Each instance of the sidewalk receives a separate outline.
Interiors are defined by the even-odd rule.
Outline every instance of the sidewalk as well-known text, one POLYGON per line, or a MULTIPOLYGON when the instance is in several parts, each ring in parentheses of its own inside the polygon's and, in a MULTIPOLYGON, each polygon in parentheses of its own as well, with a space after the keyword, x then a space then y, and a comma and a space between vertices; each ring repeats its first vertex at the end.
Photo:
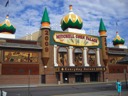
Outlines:
MULTIPOLYGON (((109 82, 94 82, 84 83, 80 83, 68 84, 70 83, 66 84, 65 83, 63 84, 31 84, 29 85, 30 87, 34 87, 47 86, 62 86, 66 85, 64 86, 75 85, 80 85, 93 84, 109 84, 115 82, 113 81, 109 82)), ((15 88, 24 87, 28 87, 28 85, 28 84, 9 84, 5 85, 0 85, 0 88, 15 88)))
MULTIPOLYGON (((52 95, 55 96, 118 96, 117 93, 117 91, 103 91, 99 92, 95 92, 89 93, 91 92, 85 93, 76 93, 78 94, 74 93, 76 94, 71 94, 57 95, 52 95)), ((128 91, 124 90, 126 91, 122 91, 122 95, 120 96, 128 96, 128 91)))

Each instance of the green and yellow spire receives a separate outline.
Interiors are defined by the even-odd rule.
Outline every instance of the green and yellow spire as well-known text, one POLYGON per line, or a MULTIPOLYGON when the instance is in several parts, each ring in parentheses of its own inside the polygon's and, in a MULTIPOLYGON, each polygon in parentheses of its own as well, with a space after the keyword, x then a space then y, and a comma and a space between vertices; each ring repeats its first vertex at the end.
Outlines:
POLYGON ((41 22, 43 28, 46 28, 44 27, 49 28, 50 28, 50 20, 48 14, 47 9, 45 8, 41 22))
POLYGON ((116 46, 120 45, 124 45, 125 41, 124 39, 119 36, 118 32, 116 32, 116 36, 113 41, 113 45, 116 46))
POLYGON ((63 31, 67 29, 68 28, 70 28, 81 29, 83 25, 83 22, 81 18, 77 15, 73 13, 72 8, 72 4, 71 6, 70 4, 69 9, 70 12, 61 19, 61 27, 63 31))
POLYGON ((17 29, 13 26, 8 18, 10 17, 7 15, 5 21, 4 22, 0 24, 0 33, 9 34, 14 34, 16 30, 17 29))
POLYGON ((100 36, 106 36, 106 33, 107 31, 103 21, 101 17, 99 29, 100 36))

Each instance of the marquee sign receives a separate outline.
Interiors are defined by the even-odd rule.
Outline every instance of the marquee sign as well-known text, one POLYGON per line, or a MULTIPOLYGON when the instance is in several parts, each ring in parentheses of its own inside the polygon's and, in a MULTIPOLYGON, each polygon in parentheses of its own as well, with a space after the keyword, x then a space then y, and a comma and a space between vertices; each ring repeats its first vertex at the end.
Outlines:
POLYGON ((101 71, 105 71, 107 69, 104 67, 56 67, 55 70, 56 68, 56 72, 96 72, 99 71, 97 72, 101 71))
POLYGON ((59 43, 75 46, 99 46, 100 42, 100 41, 98 37, 91 36, 84 34, 69 33, 63 32, 64 33, 60 32, 57 32, 53 34, 53 37, 54 41, 59 43))

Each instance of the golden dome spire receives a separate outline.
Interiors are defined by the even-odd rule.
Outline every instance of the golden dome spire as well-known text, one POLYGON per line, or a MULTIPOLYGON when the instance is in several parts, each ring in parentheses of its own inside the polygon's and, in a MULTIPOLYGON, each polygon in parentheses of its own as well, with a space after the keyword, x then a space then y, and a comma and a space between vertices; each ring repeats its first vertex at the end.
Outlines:
POLYGON ((0 24, 0 33, 5 33, 14 34, 16 30, 16 29, 11 23, 9 19, 9 15, 7 15, 6 18, 3 23, 0 24))
POLYGON ((72 12, 72 5, 69 5, 69 10, 70 12, 61 19, 61 27, 63 31, 67 29, 67 28, 71 28, 80 29, 82 28, 83 22, 81 18, 77 15, 72 12))
POLYGON ((72 5, 69 5, 69 10, 72 11, 72 5))
POLYGON ((7 20, 9 17, 9 15, 6 15, 7 20))

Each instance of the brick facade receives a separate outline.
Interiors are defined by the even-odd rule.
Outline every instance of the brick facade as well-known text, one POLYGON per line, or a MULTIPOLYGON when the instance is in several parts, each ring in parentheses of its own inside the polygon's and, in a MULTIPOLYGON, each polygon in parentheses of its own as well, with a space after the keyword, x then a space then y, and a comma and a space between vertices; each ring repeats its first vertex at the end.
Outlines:
MULTIPOLYGON (((125 79, 125 74, 123 73, 106 73, 105 76, 106 79, 108 79, 108 81, 116 81, 118 79, 122 81, 126 80, 125 79)), ((128 77, 128 72, 126 76, 128 77)))
POLYGON ((40 81, 41 79, 40 75, 1 75, 0 78, 0 83, 1 85, 12 84, 28 84, 29 81, 30 83, 31 84, 39 84, 42 82, 40 81))

